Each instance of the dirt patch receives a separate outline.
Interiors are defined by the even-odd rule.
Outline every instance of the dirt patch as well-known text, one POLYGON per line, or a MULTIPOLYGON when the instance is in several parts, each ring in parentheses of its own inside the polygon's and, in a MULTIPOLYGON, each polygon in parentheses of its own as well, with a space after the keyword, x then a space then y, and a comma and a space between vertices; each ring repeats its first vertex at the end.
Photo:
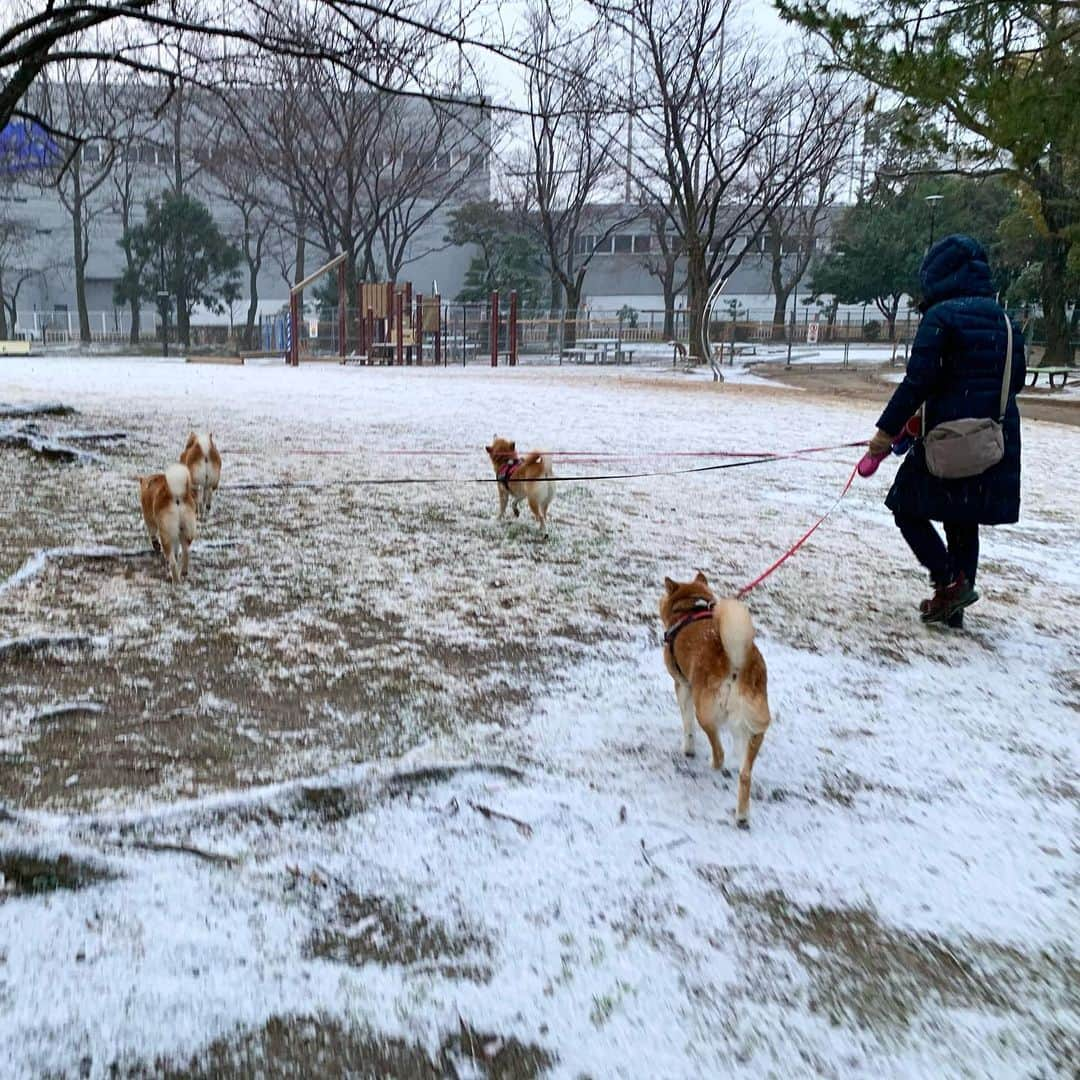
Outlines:
POLYGON ((306 956, 362 967, 367 964, 398 965, 454 978, 483 983, 491 979, 491 971, 486 965, 469 962, 469 957, 490 955, 490 944, 474 931, 452 929, 441 922, 430 918, 403 900, 346 891, 340 896, 330 925, 315 931, 304 945, 306 956))
POLYGON ((0 851, 0 902, 12 896, 44 894, 60 890, 75 890, 112 879, 112 875, 102 868, 67 856, 45 857, 10 851, 0 851))
POLYGON ((956 944, 932 936, 885 927, 873 912, 860 908, 834 909, 818 905, 806 907, 795 904, 777 889, 754 893, 737 886, 733 870, 716 866, 699 867, 699 876, 724 894, 748 940, 771 949, 781 944, 794 952, 810 977, 809 1007, 836 1024, 851 1023, 872 1028, 906 1029, 918 1014, 934 1005, 1029 1014, 1039 1001, 1059 1004, 1080 976, 1080 965, 1068 953, 1027 954, 997 943, 968 939, 956 944))
MULTIPOLYGON (((480 1032, 462 1023, 460 1031, 446 1038, 433 1056, 417 1045, 402 1040, 381 1038, 323 1016, 274 1017, 261 1028, 216 1041, 184 1065, 160 1059, 151 1066, 110 1066, 110 1075, 136 1080, 241 1080, 255 1076, 292 1077, 349 1077, 358 1080, 381 1080, 386 1077, 434 1080, 473 1074, 492 1080, 531 1080, 553 1067, 557 1059, 541 1047, 491 1033, 480 1032)), ((88 1057, 82 1064, 83 1075, 91 1075, 95 1062, 88 1057)))

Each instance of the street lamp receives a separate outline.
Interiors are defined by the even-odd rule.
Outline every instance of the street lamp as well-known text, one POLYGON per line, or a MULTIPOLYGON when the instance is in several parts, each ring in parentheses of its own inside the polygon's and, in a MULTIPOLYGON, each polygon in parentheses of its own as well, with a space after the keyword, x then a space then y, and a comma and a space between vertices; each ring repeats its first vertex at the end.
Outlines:
POLYGON ((933 194, 925 197, 925 201, 930 205, 929 247, 933 247, 934 237, 934 228, 936 209, 936 204, 945 197, 940 194, 933 194))

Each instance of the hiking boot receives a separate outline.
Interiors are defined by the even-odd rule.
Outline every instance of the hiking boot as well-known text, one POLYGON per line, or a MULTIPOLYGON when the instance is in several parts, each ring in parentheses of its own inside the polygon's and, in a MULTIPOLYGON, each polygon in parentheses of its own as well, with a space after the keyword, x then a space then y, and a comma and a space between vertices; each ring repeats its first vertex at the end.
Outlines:
POLYGON ((962 572, 949 585, 935 589, 934 597, 920 603, 920 614, 923 623, 948 623, 950 619, 978 600, 978 594, 962 572))
MULTIPOLYGON (((964 625, 964 610, 960 609, 949 616, 946 621, 946 625, 951 629, 963 629, 964 625)), ((920 614, 923 615, 929 610, 930 600, 922 600, 919 606, 920 614)))

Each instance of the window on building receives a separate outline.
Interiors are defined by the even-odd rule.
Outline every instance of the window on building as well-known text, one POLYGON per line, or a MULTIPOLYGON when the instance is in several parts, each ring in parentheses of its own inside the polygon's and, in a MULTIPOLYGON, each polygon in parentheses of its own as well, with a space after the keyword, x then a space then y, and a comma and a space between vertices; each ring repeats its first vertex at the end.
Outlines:
POLYGON ((92 143, 87 143, 82 148, 82 159, 85 164, 95 164, 101 161, 101 150, 99 145, 92 143))
POLYGON ((433 162, 434 169, 438 172, 443 173, 447 173, 452 169, 453 159, 451 153, 442 153, 434 155, 433 162))
POLYGON ((140 164, 155 165, 158 159, 157 154, 157 149, 152 143, 144 142, 139 145, 139 151, 138 160, 140 164))
POLYGON ((633 236, 633 251, 640 254, 649 253, 652 249, 652 238, 651 234, 643 234, 633 236))
POLYGON ((469 154, 469 171, 476 172, 484 170, 487 166, 487 154, 483 151, 475 151, 469 154))
POLYGON ((632 235, 626 234, 618 234, 613 237, 613 249, 615 254, 622 254, 631 253, 633 249, 633 239, 632 235))

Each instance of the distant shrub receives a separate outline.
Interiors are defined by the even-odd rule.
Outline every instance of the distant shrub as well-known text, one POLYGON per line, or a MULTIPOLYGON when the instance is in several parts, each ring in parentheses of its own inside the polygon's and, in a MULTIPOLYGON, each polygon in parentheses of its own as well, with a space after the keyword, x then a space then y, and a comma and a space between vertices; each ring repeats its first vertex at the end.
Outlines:
POLYGON ((882 323, 877 320, 870 320, 863 324, 863 335, 867 341, 877 341, 881 338, 882 328, 882 323))

